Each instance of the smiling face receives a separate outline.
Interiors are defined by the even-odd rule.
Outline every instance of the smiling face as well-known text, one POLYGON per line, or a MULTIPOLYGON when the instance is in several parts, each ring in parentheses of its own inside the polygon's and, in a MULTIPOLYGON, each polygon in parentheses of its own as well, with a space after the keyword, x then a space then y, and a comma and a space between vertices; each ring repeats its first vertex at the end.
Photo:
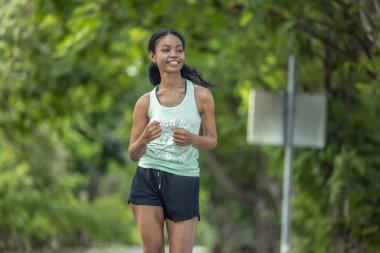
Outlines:
POLYGON ((181 39, 174 35, 170 34, 164 36, 157 40, 156 46, 155 48, 155 52, 149 52, 150 59, 157 64, 158 68, 159 68, 160 72, 164 72, 171 73, 178 72, 182 69, 185 59, 185 55, 183 45, 181 39))

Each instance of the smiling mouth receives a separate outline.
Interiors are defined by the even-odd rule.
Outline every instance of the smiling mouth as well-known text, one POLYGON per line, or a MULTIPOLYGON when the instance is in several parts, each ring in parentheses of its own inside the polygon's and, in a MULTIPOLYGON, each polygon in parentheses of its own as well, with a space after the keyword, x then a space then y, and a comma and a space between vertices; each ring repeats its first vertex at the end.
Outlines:
POLYGON ((167 62, 169 65, 176 66, 179 64, 179 61, 171 61, 167 62))

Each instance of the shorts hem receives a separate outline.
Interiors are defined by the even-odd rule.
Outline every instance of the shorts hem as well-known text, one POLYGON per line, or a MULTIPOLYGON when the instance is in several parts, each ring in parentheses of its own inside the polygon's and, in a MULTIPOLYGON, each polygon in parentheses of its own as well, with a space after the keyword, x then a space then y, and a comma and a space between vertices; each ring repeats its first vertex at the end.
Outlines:
POLYGON ((195 215, 184 217, 180 217, 178 218, 166 216, 166 219, 176 222, 184 221, 194 219, 192 218, 197 217, 199 222, 200 220, 200 215, 196 214, 195 215))
POLYGON ((128 204, 131 205, 131 204, 136 205, 141 205, 156 206, 161 206, 162 208, 162 204, 160 203, 148 201, 138 200, 139 201, 133 200, 128 200, 128 204))

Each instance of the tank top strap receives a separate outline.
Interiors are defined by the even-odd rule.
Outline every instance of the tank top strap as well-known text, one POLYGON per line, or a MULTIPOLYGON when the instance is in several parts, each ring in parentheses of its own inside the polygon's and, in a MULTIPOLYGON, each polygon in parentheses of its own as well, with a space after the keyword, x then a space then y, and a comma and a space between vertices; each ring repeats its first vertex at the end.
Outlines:
POLYGON ((158 106, 159 106, 159 102, 157 98, 156 92, 157 88, 157 86, 155 86, 155 87, 150 93, 150 97, 148 113, 148 117, 151 118, 153 114, 153 109, 158 106))
POLYGON ((197 105, 196 107, 195 93, 195 89, 194 85, 190 80, 186 80, 187 89, 185 101, 185 105, 188 110, 193 113, 196 113, 196 115, 200 115, 198 113, 197 105))

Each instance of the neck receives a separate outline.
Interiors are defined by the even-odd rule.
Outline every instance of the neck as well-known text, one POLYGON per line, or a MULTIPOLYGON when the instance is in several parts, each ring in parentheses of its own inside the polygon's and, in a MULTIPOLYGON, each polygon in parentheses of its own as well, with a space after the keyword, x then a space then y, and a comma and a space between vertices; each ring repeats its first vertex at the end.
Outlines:
POLYGON ((176 88, 183 87, 184 79, 180 74, 175 73, 171 74, 168 73, 161 75, 161 79, 160 88, 168 89, 172 89, 176 88))

